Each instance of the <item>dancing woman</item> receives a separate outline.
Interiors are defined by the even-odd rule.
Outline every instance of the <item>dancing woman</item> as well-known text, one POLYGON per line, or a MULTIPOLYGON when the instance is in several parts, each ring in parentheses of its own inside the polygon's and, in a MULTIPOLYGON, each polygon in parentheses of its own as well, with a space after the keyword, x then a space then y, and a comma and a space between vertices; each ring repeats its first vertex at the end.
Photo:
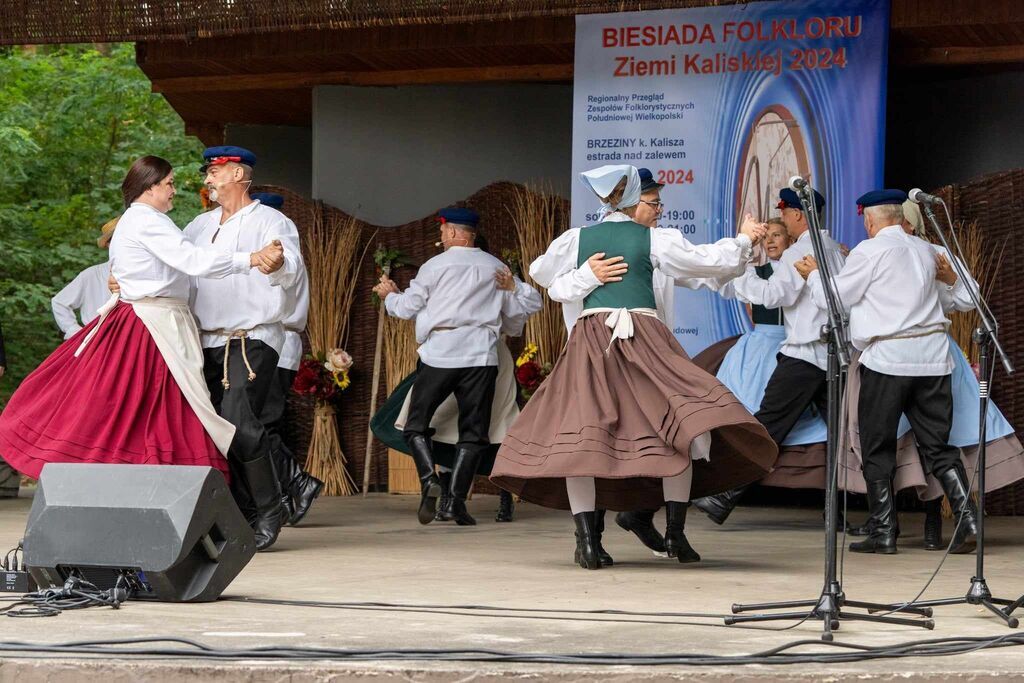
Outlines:
POLYGON ((137 159, 123 180, 122 191, 126 209, 110 244, 112 274, 121 288, 101 309, 99 317, 62 344, 19 386, 0 417, 0 456, 17 470, 36 479, 48 462, 210 466, 228 476, 227 452, 234 434, 233 426, 216 415, 203 376, 203 358, 198 332, 188 305, 191 276, 217 278, 258 267, 266 274, 280 267, 283 259, 281 245, 269 245, 255 253, 232 253, 194 246, 165 214, 172 208, 175 193, 173 168, 167 161, 153 155, 137 159))
POLYGON ((623 257, 628 269, 620 281, 603 284, 586 297, 583 311, 556 366, 511 427, 497 455, 491 481, 533 503, 572 511, 576 527, 580 566, 593 570, 602 567, 594 539, 595 509, 632 510, 667 505, 666 545, 681 563, 696 562, 701 558, 690 546, 683 531, 692 488, 700 496, 756 480, 768 471, 778 451, 765 430, 722 384, 693 364, 657 314, 652 275, 657 267, 669 278, 729 276, 742 272, 754 241, 761 239, 765 228, 752 222, 745 224, 738 238, 713 245, 692 246, 674 229, 651 229, 634 222, 641 184, 636 167, 607 166, 582 174, 582 179, 611 210, 598 225, 568 231, 548 248, 566 249, 566 241, 576 241, 577 266, 596 253, 623 257))

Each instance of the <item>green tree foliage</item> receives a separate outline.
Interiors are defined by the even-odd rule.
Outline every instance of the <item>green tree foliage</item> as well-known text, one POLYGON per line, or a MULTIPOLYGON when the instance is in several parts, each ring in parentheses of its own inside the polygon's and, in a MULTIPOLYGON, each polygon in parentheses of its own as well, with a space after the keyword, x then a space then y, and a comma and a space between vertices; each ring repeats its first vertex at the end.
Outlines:
POLYGON ((8 48, 0 53, 0 319, 7 344, 8 373, 0 383, 0 407, 24 376, 37 366, 62 340, 52 317, 49 299, 84 268, 106 260, 106 253, 95 245, 101 224, 123 212, 120 183, 135 158, 148 154, 164 157, 175 166, 178 195, 171 216, 181 227, 201 210, 198 195, 201 179, 198 170, 202 146, 196 138, 185 136, 183 122, 162 97, 150 91, 150 83, 135 63, 133 45, 125 44, 102 47, 76 45, 44 48, 8 48))

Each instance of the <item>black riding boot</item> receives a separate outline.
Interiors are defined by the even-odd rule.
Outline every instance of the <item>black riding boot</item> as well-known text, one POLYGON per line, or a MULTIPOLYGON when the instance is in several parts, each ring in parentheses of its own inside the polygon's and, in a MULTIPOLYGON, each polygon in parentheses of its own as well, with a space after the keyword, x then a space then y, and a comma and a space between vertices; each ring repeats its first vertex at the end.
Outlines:
POLYGON ((676 557, 679 563, 695 563, 701 560, 700 556, 690 545, 685 535, 685 525, 688 509, 691 503, 687 502, 666 501, 666 518, 667 522, 665 538, 665 545, 666 551, 670 557, 676 557))
POLYGON ((866 553, 893 554, 897 553, 898 526, 896 517, 895 504, 891 483, 888 479, 865 482, 869 508, 869 520, 864 526, 873 529, 864 541, 850 543, 849 549, 853 552, 866 553))
POLYGON ((662 553, 666 552, 665 547, 665 538, 652 523, 657 510, 635 510, 637 511, 621 512, 617 514, 615 520, 619 527, 635 534, 642 544, 655 552, 662 553))
POLYGON ((977 538, 977 521, 979 513, 970 494, 967 478, 962 464, 958 463, 937 477, 941 484, 951 505, 955 527, 953 539, 949 551, 954 554, 963 554, 972 552, 976 546, 977 538))
POLYGON ((442 491, 438 502, 437 511, 434 517, 434 521, 448 521, 442 515, 441 511, 450 506, 450 494, 452 475, 452 471, 439 471, 438 476, 442 491))
POLYGON ((290 453, 284 453, 276 462, 279 469, 279 474, 285 499, 287 500, 286 507, 290 512, 287 524, 295 526, 305 517, 315 500, 320 494, 324 485, 322 481, 304 471, 290 453))
POLYGON ((511 493, 502 489, 499 494, 499 506, 495 517, 495 521, 501 523, 513 522, 515 508, 514 499, 511 493))
POLYGON ((693 500, 693 505, 705 513, 715 524, 722 525, 735 508, 742 497, 751 486, 747 485, 721 493, 693 500))
POLYGON ((252 500, 256 508, 256 517, 253 529, 255 533, 257 551, 266 550, 274 544, 285 521, 285 512, 281 502, 282 497, 280 485, 271 459, 267 454, 254 460, 241 463, 252 500))
POLYGON ((602 541, 603 533, 605 529, 605 520, 606 510, 600 509, 595 511, 594 516, 595 521, 594 532, 594 545, 597 551, 600 562, 603 567, 611 567, 614 563, 613 559, 607 551, 603 548, 602 541))
POLYGON ((602 566, 596 545, 594 541, 594 535, 596 523, 596 513, 592 511, 579 513, 572 516, 576 526, 576 544, 575 561, 580 567, 593 570, 600 569, 602 566))
POLYGON ((440 482, 434 470, 431 441, 428 437, 421 435, 416 435, 406 438, 408 442, 421 484, 421 502, 418 509, 418 521, 425 525, 433 521, 437 507, 437 500, 442 494, 440 482))
POLYGON ((448 504, 438 509, 438 518, 445 521, 455 521, 457 525, 462 526, 476 525, 476 521, 468 512, 466 505, 466 500, 475 475, 480 456, 479 452, 469 450, 463 447, 458 447, 452 475, 448 504))
POLYGON ((925 502, 924 545, 925 549, 934 551, 943 550, 945 546, 942 541, 942 497, 925 502))

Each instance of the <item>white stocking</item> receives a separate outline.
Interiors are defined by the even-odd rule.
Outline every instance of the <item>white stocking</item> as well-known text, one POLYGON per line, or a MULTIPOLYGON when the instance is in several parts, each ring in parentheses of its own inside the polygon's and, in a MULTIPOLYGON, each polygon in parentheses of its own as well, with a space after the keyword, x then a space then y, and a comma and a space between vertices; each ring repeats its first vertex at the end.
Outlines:
POLYGON ((572 514, 575 515, 584 512, 593 512, 596 508, 596 489, 594 477, 566 477, 566 487, 569 499, 572 514))
POLYGON ((688 502, 690 498, 693 472, 693 462, 697 460, 704 460, 709 459, 711 440, 710 432, 705 432, 694 439, 691 443, 690 451, 691 461, 691 466, 679 475, 663 479, 663 494, 666 501, 681 502, 688 502))
POLYGON ((677 475, 671 477, 663 478, 663 494, 666 501, 677 502, 689 502, 693 471, 693 464, 684 471, 677 475))

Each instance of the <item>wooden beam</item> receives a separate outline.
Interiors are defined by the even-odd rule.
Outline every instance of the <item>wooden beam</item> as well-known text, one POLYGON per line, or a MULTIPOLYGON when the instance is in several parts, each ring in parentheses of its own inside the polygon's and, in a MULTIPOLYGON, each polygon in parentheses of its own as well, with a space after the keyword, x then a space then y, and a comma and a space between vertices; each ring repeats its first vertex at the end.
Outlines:
POLYGON ((1024 63, 1024 45, 1010 45, 1006 46, 972 47, 957 47, 901 48, 893 51, 893 61, 895 65, 913 67, 953 65, 972 65, 991 64, 1024 63))
POLYGON ((168 78, 154 80, 151 85, 154 92, 169 94, 187 92, 216 92, 310 88, 320 85, 387 86, 477 82, 530 81, 548 82, 555 81, 571 81, 573 76, 573 64, 543 64, 537 65, 420 69, 414 70, 366 71, 343 71, 280 73, 168 78))
POLYGON ((186 123, 185 129, 186 135, 194 136, 198 138, 207 146, 220 146, 224 144, 225 140, 225 125, 221 123, 186 123))

